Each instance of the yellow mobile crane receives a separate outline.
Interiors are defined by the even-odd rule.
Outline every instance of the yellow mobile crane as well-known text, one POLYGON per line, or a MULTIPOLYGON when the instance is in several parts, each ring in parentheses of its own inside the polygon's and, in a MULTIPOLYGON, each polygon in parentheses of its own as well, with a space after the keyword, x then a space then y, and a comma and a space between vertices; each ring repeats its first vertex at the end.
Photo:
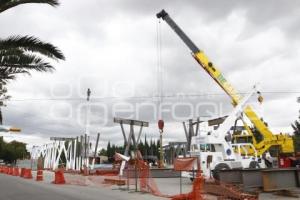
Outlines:
MULTIPOLYGON (((272 148, 277 148, 281 154, 289 154, 294 152, 294 149, 292 137, 286 134, 273 134, 270 130, 267 125, 254 111, 250 106, 245 106, 244 113, 251 122, 253 127, 248 126, 244 120, 243 124, 249 136, 245 136, 241 135, 237 137, 244 138, 250 137, 253 144, 259 156, 263 155, 266 152, 272 148)), ((172 19, 166 11, 162 9, 162 11, 156 14, 157 18, 162 18, 177 34, 189 48, 192 52, 192 55, 195 59, 200 65, 216 82, 231 98, 232 102, 234 106, 240 102, 242 98, 228 81, 224 77, 221 72, 209 59, 204 52, 200 50, 182 30, 172 19)))

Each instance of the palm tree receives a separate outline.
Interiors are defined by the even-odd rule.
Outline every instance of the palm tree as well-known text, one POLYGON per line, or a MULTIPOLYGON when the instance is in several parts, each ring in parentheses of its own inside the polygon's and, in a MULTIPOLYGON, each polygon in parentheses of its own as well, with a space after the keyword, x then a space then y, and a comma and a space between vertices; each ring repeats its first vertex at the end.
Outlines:
POLYGON ((65 58, 61 51, 56 47, 49 43, 42 42, 37 38, 30 36, 14 36, 4 39, 0 39, 0 80, 4 81, 11 80, 15 78, 17 74, 23 73, 30 74, 31 70, 46 72, 52 71, 54 68, 51 64, 43 59, 43 57, 47 57, 51 59, 58 60, 64 60, 65 58))
POLYGON ((292 127, 294 131, 293 139, 294 143, 294 146, 295 152, 300 152, 300 116, 298 121, 297 119, 294 123, 293 125, 292 123, 292 127))
MULTIPOLYGON (((66 59, 63 54, 57 47, 49 43, 44 42, 37 38, 32 36, 11 36, 4 39, 0 38, 0 124, 2 124, 2 120, 1 105, 5 92, 3 92, 3 84, 5 84, 9 81, 15 79, 18 74, 30 74, 31 71, 50 72, 54 70, 54 68, 45 58, 51 59, 57 61, 66 59)), ((59 5, 58 0, 0 0, 0 14, 5 11, 16 6, 29 3, 41 3, 50 5, 54 7, 59 5)))
POLYGON ((48 4, 52 6, 58 6, 59 4, 57 0, 1 0, 0 3, 0 13, 7 10, 11 8, 22 4, 33 3, 41 3, 48 4))
MULTIPOLYGON (((2 82, 6 82, 15 78, 17 74, 30 74, 30 71, 35 70, 35 71, 48 72, 53 70, 54 68, 50 63, 44 60, 44 56, 55 60, 64 60, 65 58, 61 51, 56 47, 49 43, 43 42, 37 38, 30 36, 13 36, 3 39, 0 38, 0 79, 2 82)), ((0 14, 5 11, 16 6, 29 3, 39 3, 48 4, 52 6, 58 6, 59 4, 58 0, 0 0, 0 14)))
POLYGON ((299 122, 297 119, 294 123, 293 125, 292 123, 292 127, 294 131, 294 133, 295 135, 300 136, 300 116, 299 118, 299 122))

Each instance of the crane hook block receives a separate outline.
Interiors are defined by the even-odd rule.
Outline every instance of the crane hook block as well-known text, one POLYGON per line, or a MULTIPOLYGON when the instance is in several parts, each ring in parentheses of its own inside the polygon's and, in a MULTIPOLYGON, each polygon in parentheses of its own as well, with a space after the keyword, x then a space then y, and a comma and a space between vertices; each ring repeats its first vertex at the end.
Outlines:
POLYGON ((260 95, 258 98, 258 102, 261 103, 263 102, 263 97, 260 95))

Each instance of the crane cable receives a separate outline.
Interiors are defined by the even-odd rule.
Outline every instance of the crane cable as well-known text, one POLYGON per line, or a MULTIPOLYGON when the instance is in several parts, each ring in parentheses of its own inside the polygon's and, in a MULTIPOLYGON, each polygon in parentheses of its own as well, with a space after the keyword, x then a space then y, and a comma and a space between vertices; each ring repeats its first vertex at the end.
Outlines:
POLYGON ((156 31, 156 40, 157 66, 157 89, 158 105, 157 103, 158 110, 157 114, 158 119, 162 119, 161 105, 163 101, 163 78, 162 59, 162 40, 161 27, 161 23, 160 19, 157 20, 156 31))

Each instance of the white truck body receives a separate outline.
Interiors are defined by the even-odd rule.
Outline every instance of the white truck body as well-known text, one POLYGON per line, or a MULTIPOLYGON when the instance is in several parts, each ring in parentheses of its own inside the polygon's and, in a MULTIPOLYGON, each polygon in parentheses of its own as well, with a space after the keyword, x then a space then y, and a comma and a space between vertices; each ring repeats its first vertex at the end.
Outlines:
MULTIPOLYGON (((213 170, 241 168, 249 168, 264 167, 260 159, 256 155, 252 156, 248 156, 247 153, 246 146, 250 147, 255 150, 255 147, 250 143, 231 144, 231 137, 230 130, 237 118, 241 117, 241 115, 250 98, 257 92, 256 87, 254 87, 253 91, 245 97, 242 100, 234 109, 222 124, 218 128, 217 130, 200 131, 199 135, 192 138, 190 153, 190 156, 198 157, 200 164, 201 169, 205 178, 211 178, 213 170)), ((195 173, 183 173, 191 178, 195 173)))

